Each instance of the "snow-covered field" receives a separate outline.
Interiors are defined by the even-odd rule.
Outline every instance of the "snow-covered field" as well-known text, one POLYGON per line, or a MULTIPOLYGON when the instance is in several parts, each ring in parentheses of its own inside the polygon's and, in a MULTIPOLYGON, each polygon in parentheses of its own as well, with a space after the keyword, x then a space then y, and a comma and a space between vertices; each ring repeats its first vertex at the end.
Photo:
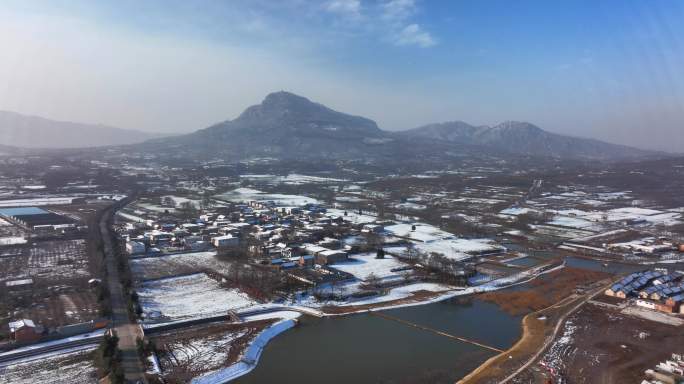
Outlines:
POLYGON ((512 216, 516 216, 538 211, 528 208, 515 207, 511 207, 500 211, 500 214, 505 215, 512 216))
POLYGON ((420 204, 419 204, 412 202, 405 202, 403 203, 398 203, 393 205, 394 209, 415 210, 423 210, 427 209, 427 206, 420 204))
POLYGON ((90 355, 93 349, 65 354, 61 354, 45 357, 41 359, 28 362, 15 364, 0 368, 0 384, 33 384, 37 383, 44 384, 94 384, 98 383, 97 376, 97 371, 90 355))
POLYGON ((184 372, 197 372, 206 375, 211 373, 224 367, 229 363, 228 359, 231 352, 232 344, 235 340, 247 334, 245 330, 213 334, 188 340, 179 340, 163 345, 164 353, 159 354, 159 359, 162 371, 165 376, 172 375, 174 367, 181 367, 184 372))
POLYGON ((348 221, 354 224, 364 224, 371 223, 377 220, 377 216, 366 214, 359 214, 358 211, 350 210, 346 210, 348 216, 344 216, 345 210, 329 208, 326 213, 326 217, 343 217, 343 220, 348 221))
POLYGON ((262 353, 268 342, 279 334, 284 332, 296 325, 296 320, 286 319, 272 325, 261 332, 257 336, 252 342, 244 353, 240 361, 228 367, 192 380, 191 383, 196 384, 219 384, 226 383, 248 373, 255 368, 262 353))
POLYGON ((300 206, 311 203, 314 204, 321 204, 318 200, 309 197, 296 195, 278 194, 271 194, 250 188, 239 188, 220 195, 216 196, 217 199, 233 202, 264 201, 272 201, 279 206, 300 206))
POLYGON ((407 266, 393 257, 388 255, 383 259, 376 259, 376 253, 366 253, 362 254, 354 255, 347 261, 331 265, 334 268, 349 273, 361 280, 365 280, 368 276, 372 274, 381 279, 389 279, 401 277, 401 272, 393 272, 392 269, 401 268, 407 266))
POLYGON ((423 253, 429 254, 433 252, 440 253, 452 260, 461 260, 473 257, 467 252, 481 252, 494 251, 501 248, 491 240, 487 239, 448 239, 446 240, 439 240, 416 244, 415 248, 423 253))
POLYGON ((117 211, 116 214, 117 215, 127 220, 134 222, 143 222, 147 221, 143 217, 134 215, 120 211, 117 211))
POLYGON ((412 231, 412 224, 405 223, 401 223, 385 227, 385 231, 395 236, 400 237, 407 238, 418 241, 424 242, 454 238, 453 234, 444 231, 434 226, 427 224, 417 223, 413 224, 416 228, 412 231))
POLYGON ((380 304, 384 302, 388 302, 407 298, 420 291, 439 292, 448 292, 453 291, 453 287, 445 285, 433 283, 415 283, 391 289, 387 295, 378 296, 347 302, 338 305, 341 306, 353 306, 371 304, 380 304))
POLYGON ((236 289, 223 289, 218 283, 203 273, 144 282, 137 291, 144 314, 144 323, 150 323, 169 322, 174 321, 215 316, 225 314, 230 310, 236 310, 257 304, 245 294, 236 289))
POLYGON ((85 240, 44 241, 25 251, 3 258, 3 273, 0 273, 0 280, 6 279, 41 278, 59 279, 90 276, 88 269, 88 262, 85 247, 85 240))
POLYGON ((255 181, 260 181, 275 185, 280 184, 294 185, 309 184, 320 184, 337 183, 346 181, 342 179, 296 174, 290 174, 286 176, 281 176, 265 174, 252 174, 248 175, 241 175, 240 178, 255 181))
MULTIPOLYGON (((414 249, 420 253, 426 255, 434 252, 439 253, 452 260, 462 260, 473 257, 469 252, 486 252, 506 249, 498 245, 493 241, 489 239, 465 239, 453 238, 455 239, 435 240, 424 242, 418 242, 414 244, 414 249)), ((406 246, 401 245, 399 246, 389 246, 384 249, 389 252, 400 255, 405 255, 409 252, 406 246)))
POLYGON ((557 214, 549 224, 582 229, 599 230, 601 222, 612 222, 629 220, 638 221, 643 221, 650 224, 671 226, 681 223, 682 214, 678 212, 664 211, 635 207, 624 207, 603 211, 585 211, 577 209, 567 209, 553 212, 557 214))
POLYGON ((149 279, 172 275, 197 271, 205 269, 209 269, 217 272, 221 274, 228 274, 230 271, 230 263, 218 259, 215 252, 211 251, 205 252, 197 252, 176 254, 154 257, 136 258, 129 261, 133 274, 138 278, 145 279, 149 279))
POLYGON ((5 245, 11 245, 26 244, 27 240, 23 237, 0 237, 0 246, 5 245))

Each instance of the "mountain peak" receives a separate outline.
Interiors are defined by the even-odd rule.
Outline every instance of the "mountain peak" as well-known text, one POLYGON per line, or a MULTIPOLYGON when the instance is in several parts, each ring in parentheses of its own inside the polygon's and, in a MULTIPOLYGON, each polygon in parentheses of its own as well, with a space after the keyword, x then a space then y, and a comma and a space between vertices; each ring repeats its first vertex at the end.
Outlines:
POLYGON ((294 104, 297 105, 311 104, 315 104, 305 97, 297 95, 293 93, 285 91, 280 91, 276 92, 273 92, 267 95, 262 102, 261 105, 266 106, 275 106, 290 105, 294 104))
POLYGON ((516 121, 505 121, 491 128, 495 130, 508 131, 512 131, 534 133, 540 133, 547 132, 535 125, 528 122, 516 121))
POLYGON ((306 98, 290 92, 283 91, 279 91, 268 94, 261 103, 247 108, 236 120, 246 120, 281 119, 287 117, 294 117, 322 113, 330 110, 326 107, 320 104, 313 102, 306 98))

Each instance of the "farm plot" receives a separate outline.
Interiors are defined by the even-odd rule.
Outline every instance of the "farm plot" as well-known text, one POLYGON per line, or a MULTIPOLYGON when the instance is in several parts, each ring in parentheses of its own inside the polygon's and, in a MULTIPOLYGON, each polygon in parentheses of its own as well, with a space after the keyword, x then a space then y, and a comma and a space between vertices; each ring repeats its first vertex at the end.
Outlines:
POLYGON ((186 253, 135 259, 131 259, 129 263, 135 279, 157 279, 176 275, 196 273, 201 271, 210 270, 222 275, 227 275, 231 270, 231 263, 218 259, 215 252, 202 252, 186 253))
POLYGON ((407 265, 388 255, 383 259, 376 259, 376 253, 366 253, 364 254, 355 255, 347 261, 339 263, 335 263, 332 267, 341 271, 349 273, 361 280, 365 280, 372 275, 384 280, 388 280, 401 278, 403 271, 399 271, 407 265))
POLYGON ((221 287, 219 283, 203 273, 189 275, 144 282, 137 291, 142 308, 145 323, 158 323, 182 320, 203 318, 225 314, 229 311, 244 308, 256 304, 256 302, 243 293, 236 289, 226 289, 221 287))
POLYGON ((20 227, 15 225, 10 222, 0 218, 0 246, 16 244, 18 241, 18 239, 24 239, 26 234, 25 230, 20 227))
POLYGON ((385 228, 386 232, 394 236, 402 238, 407 238, 415 241, 424 242, 453 238, 453 234, 444 231, 434 226, 420 223, 412 224, 401 223, 399 224, 392 225, 385 228))
POLYGON ((273 201, 278 206, 302 206, 306 204, 321 204, 318 200, 306 196, 271 193, 265 193, 259 190, 248 188, 239 188, 214 197, 220 200, 230 202, 264 201, 273 201))
MULTIPOLYGON (((476 254, 495 253, 498 251, 504 252, 506 249, 489 239, 474 239, 453 238, 449 239, 443 239, 431 240, 424 242, 416 242, 414 245, 414 250, 423 255, 429 255, 432 253, 439 253, 452 260, 457 261, 463 260, 471 258, 476 254)), ((386 247, 386 250, 398 255, 408 255, 409 251, 405 245, 386 247)))
POLYGON ((180 331, 175 331, 171 334, 164 334, 154 339, 159 348, 158 358, 163 377, 169 382, 189 382, 194 378, 206 375, 220 369, 224 368, 237 361, 244 348, 256 335, 262 329, 268 325, 269 321, 261 321, 245 325, 228 324, 212 325, 205 327, 195 327, 180 331))
MULTIPOLYGON (((54 327, 90 321, 98 318, 100 314, 96 294, 91 291, 86 290, 77 292, 59 293, 51 291, 46 291, 36 292, 30 296, 22 295, 12 295, 3 298, 4 303, 11 310, 14 318, 40 319, 40 325, 47 327, 54 327)), ((0 319, 0 327, 6 328, 10 318, 0 319)))
POLYGON ((96 366, 94 366, 91 351, 82 351, 66 354, 55 355, 24 363, 15 364, 0 368, 0 384, 31 384, 35 383, 50 384, 76 383, 85 384, 94 384, 98 383, 96 366))
POLYGON ((62 280, 76 278, 89 278, 85 240, 79 239, 77 240, 65 240, 40 242, 30 246, 16 247, 2 251, 3 268, 0 272, 0 281, 12 280, 25 278, 56 279, 62 280))

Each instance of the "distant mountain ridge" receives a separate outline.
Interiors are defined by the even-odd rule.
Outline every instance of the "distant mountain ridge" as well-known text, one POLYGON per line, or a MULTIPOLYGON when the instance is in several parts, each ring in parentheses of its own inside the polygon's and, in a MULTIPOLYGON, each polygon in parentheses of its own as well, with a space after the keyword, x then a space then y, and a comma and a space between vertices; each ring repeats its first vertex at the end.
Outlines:
POLYGON ((461 121, 455 121, 428 125, 400 132, 401 135, 412 138, 430 139, 465 145, 476 145, 488 147, 502 151, 525 155, 559 157, 597 159, 625 158, 656 153, 626 146, 608 143, 593 139, 572 137, 548 132, 530 123, 525 122, 509 121, 493 126, 473 126, 461 121))
POLYGON ((87 124, 52 120, 35 116, 30 116, 8 111, 0 111, 0 144, 8 146, 27 148, 75 148, 133 144, 161 136, 161 135, 94 124, 87 124))
POLYGON ((184 153, 194 157, 239 160, 262 157, 281 159, 309 160, 313 159, 344 160, 352 159, 368 161, 383 159, 460 156, 484 154, 507 154, 579 159, 621 159, 650 155, 654 153, 624 146, 607 143, 591 139, 577 138, 551 133, 529 123, 521 122, 506 122, 492 127, 471 125, 463 122, 451 122, 429 125, 404 131, 384 131, 372 120, 335 111, 325 106, 298 95, 282 91, 269 94, 260 104, 249 107, 235 119, 222 122, 190 134, 149 141, 143 145, 146 150, 162 153, 184 153))

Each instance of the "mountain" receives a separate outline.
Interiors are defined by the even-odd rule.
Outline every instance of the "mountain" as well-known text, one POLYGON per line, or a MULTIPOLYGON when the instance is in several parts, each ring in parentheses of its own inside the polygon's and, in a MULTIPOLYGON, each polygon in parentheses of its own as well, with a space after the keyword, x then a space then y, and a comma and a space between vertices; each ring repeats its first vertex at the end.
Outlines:
POLYGON ((399 134, 409 138, 429 139, 463 145, 475 145, 489 148, 495 150, 522 155, 543 156, 562 158, 607 159, 621 159, 655 154, 656 153, 592 139, 572 137, 548 132, 532 124, 525 122, 508 121, 494 126, 473 126, 461 121, 455 121, 428 125, 400 132, 399 134))
POLYGON ((379 129, 375 122, 367 118, 341 113, 297 95, 286 92, 276 92, 268 95, 262 103, 248 108, 234 120, 225 121, 187 135, 156 140, 146 143, 150 150, 169 148, 198 156, 240 159, 267 157, 286 159, 338 159, 367 158, 399 151, 397 140, 394 135, 379 129))
POLYGON ((240 160, 263 158, 299 160, 360 160, 364 161, 401 160, 452 159, 458 157, 500 155, 547 156, 578 159, 601 159, 624 158, 643 155, 644 151, 594 140, 569 137, 547 132, 529 123, 509 122, 492 127, 476 127, 463 122, 435 124, 400 132, 382 131, 373 120, 338 112, 300 96, 286 92, 277 92, 268 95, 260 104, 249 107, 235 119, 222 122, 190 134, 148 141, 138 148, 142 151, 178 158, 240 160))
POLYGON ((7 111, 0 111, 0 144, 11 146, 27 148, 73 148, 130 144, 139 143, 160 136, 160 135, 99 125, 57 121, 35 116, 29 116, 7 111))

